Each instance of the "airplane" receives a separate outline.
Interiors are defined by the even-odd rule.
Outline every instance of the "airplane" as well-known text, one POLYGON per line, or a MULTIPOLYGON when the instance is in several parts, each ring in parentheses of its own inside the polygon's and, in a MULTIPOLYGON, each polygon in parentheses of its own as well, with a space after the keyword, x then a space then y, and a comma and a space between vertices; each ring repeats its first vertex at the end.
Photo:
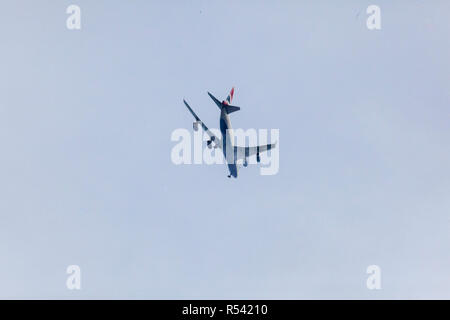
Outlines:
POLYGON ((234 146, 233 143, 233 134, 229 114, 230 114, 241 109, 239 107, 231 105, 234 94, 234 87, 233 87, 226 99, 221 102, 209 92, 207 92, 208 94, 218 107, 220 110, 220 126, 221 138, 214 135, 195 113, 184 98, 183 101, 186 106, 195 119, 193 123, 193 130, 198 131, 199 123, 204 131, 208 134, 210 138, 207 142, 208 148, 213 148, 212 144, 214 141, 214 148, 221 148, 229 170, 228 178, 232 177, 237 178, 238 174, 238 170, 237 161, 243 159, 244 168, 248 166, 248 157, 256 154, 256 159, 259 164, 260 160, 260 153, 270 150, 276 147, 276 143, 250 147, 234 146), (234 159, 229 159, 233 161, 228 161, 227 150, 233 150, 232 155, 234 159))

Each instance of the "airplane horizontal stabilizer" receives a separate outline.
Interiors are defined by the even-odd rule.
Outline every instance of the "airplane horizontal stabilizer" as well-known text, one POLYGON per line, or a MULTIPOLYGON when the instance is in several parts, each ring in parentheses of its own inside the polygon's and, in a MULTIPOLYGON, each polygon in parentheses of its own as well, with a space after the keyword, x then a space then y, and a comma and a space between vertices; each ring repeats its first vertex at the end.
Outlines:
POLYGON ((240 110, 240 107, 229 105, 224 105, 225 111, 226 109, 227 114, 229 114, 236 111, 240 110))
POLYGON ((219 109, 223 108, 222 107, 222 103, 209 92, 208 93, 208 94, 214 102, 215 102, 219 109))

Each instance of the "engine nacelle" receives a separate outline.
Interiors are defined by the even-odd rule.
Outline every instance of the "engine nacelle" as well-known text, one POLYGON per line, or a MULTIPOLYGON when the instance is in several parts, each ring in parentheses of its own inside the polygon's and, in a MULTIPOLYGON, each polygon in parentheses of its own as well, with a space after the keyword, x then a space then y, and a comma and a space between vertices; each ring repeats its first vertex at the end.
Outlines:
POLYGON ((261 163, 260 162, 261 158, 260 160, 260 155, 261 154, 257 153, 257 158, 256 156, 257 163, 261 163))
POLYGON ((193 130, 197 132, 198 131, 198 127, 199 123, 200 122, 197 121, 193 122, 193 130))

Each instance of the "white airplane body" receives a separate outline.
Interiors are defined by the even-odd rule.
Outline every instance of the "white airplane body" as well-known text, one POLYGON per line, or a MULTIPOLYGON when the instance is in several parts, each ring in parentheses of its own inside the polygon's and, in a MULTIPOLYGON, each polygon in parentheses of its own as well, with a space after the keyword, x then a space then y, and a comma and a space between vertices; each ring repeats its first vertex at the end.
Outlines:
POLYGON ((226 100, 221 102, 208 92, 208 94, 220 109, 220 130, 222 139, 216 137, 200 119, 195 113, 185 100, 182 100, 190 112, 196 120, 193 124, 193 128, 196 132, 198 129, 198 124, 200 124, 205 132, 210 136, 210 140, 207 141, 208 148, 212 148, 212 143, 214 142, 216 148, 221 148, 230 173, 228 176, 229 178, 233 177, 237 178, 239 169, 237 165, 238 160, 243 159, 245 168, 248 164, 248 157, 257 154, 257 162, 260 162, 260 152, 268 151, 275 147, 275 144, 270 144, 252 147, 233 146, 234 137, 229 115, 231 113, 240 110, 239 107, 230 105, 234 94, 234 88, 232 88, 226 100))

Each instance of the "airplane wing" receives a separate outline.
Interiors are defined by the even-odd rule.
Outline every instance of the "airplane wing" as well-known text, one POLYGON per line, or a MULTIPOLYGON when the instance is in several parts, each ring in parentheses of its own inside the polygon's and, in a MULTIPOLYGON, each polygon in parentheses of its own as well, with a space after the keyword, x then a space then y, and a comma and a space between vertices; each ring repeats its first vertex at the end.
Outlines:
POLYGON ((248 157, 258 153, 261 153, 272 149, 276 147, 276 143, 272 143, 274 144, 269 144, 265 145, 250 147, 245 147, 235 146, 236 158, 236 160, 244 159, 245 157, 249 158, 248 157))
POLYGON ((196 120, 196 121, 200 122, 204 131, 205 131, 219 148, 222 148, 222 144, 221 139, 214 135, 208 128, 195 113, 185 100, 183 100, 184 103, 190 112, 196 120))

